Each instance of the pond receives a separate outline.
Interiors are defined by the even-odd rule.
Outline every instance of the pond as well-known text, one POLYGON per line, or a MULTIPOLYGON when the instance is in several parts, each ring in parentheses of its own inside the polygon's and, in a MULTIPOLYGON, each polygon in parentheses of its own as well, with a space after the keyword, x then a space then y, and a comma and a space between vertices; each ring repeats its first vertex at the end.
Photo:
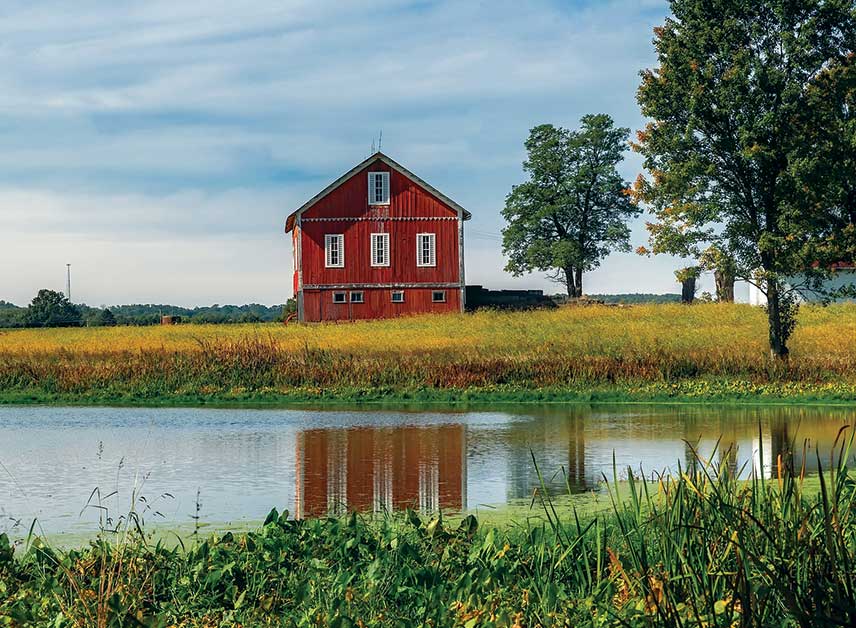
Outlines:
POLYGON ((774 475, 778 456, 816 473, 816 447, 827 464, 840 429, 856 421, 856 408, 793 406, 518 405, 459 409, 416 408, 310 409, 179 409, 20 407, 0 407, 0 530, 25 535, 35 517, 43 534, 95 531, 105 515, 115 519, 134 499, 149 521, 179 526, 198 521, 220 524, 260 521, 273 506, 301 517, 354 510, 374 512, 411 507, 426 511, 459 511, 529 499, 540 484, 538 469, 552 492, 561 493, 600 490, 604 475, 612 480, 614 464, 620 476, 667 473, 692 463, 694 449, 746 477, 753 472, 774 475))

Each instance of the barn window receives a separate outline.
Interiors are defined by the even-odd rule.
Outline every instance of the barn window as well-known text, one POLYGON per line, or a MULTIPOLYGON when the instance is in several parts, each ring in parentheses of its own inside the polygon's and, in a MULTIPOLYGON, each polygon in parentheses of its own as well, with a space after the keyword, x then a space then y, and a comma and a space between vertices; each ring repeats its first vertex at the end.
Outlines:
POLYGON ((364 292, 360 291, 352 291, 350 294, 350 299, 351 303, 364 303, 364 292))
POLYGON ((432 267, 436 266, 436 237, 434 233, 421 233, 417 235, 417 267, 432 267))
POLYGON ((368 196, 370 205, 388 205, 390 201, 390 187, 389 185, 390 177, 388 172, 368 172, 368 196))
POLYGON ((439 302, 441 303, 446 301, 446 292, 442 290, 438 291, 432 291, 432 302, 439 302))
POLYGON ((371 236, 371 266, 376 267, 386 267, 390 265, 390 256, 389 233, 373 233, 371 236))
POLYGON ((345 303, 346 301, 346 293, 344 292, 333 292, 333 303, 345 303))
POLYGON ((325 266, 329 268, 339 268, 344 267, 344 236, 341 234, 327 234, 325 237, 325 266))
POLYGON ((405 299, 404 298, 404 291, 393 291, 391 294, 391 301, 394 303, 403 303, 405 299))

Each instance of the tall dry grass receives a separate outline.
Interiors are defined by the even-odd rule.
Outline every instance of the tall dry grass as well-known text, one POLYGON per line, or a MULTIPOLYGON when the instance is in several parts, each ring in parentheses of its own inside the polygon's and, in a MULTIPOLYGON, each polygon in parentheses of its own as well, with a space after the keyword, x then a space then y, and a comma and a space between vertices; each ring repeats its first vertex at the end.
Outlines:
POLYGON ((233 392, 288 392, 295 389, 462 389, 496 387, 527 389, 597 386, 622 387, 721 378, 760 383, 800 383, 807 386, 856 385, 856 305, 802 308, 789 364, 770 363, 767 354, 765 315, 761 310, 743 305, 712 304, 692 306, 668 305, 572 308, 520 313, 485 312, 463 315, 434 315, 384 321, 318 325, 189 325, 164 327, 19 330, 0 333, 0 390, 66 394, 129 394, 146 397, 233 392))

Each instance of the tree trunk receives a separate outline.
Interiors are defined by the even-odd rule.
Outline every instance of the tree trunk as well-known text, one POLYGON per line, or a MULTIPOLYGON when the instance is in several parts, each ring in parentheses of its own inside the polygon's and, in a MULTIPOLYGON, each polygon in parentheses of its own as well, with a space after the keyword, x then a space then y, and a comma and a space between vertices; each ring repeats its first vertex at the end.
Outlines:
POLYGON ((692 277, 682 281, 682 298, 681 296, 682 303, 691 304, 694 300, 696 289, 696 278, 692 277))
POLYGON ((575 288, 576 292, 575 296, 578 298, 582 297, 583 291, 582 269, 578 268, 575 273, 575 288))
POLYGON ((717 300, 721 302, 725 302, 734 303, 734 287, 735 279, 733 275, 716 269, 714 273, 716 288, 717 300))
POLYGON ((574 298, 577 296, 576 292, 577 292, 575 280, 575 275, 573 267, 567 267, 563 269, 565 276, 565 281, 567 292, 569 297, 574 298))
POLYGON ((772 359, 787 360, 789 353, 786 342, 787 342, 785 328, 778 287, 774 282, 770 281, 767 286, 767 306, 770 350, 772 359))

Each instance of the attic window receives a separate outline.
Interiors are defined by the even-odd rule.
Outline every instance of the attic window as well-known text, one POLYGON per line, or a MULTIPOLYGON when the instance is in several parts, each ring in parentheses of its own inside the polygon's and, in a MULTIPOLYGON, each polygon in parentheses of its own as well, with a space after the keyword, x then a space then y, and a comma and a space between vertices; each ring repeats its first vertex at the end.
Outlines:
POLYGON ((369 205, 389 205, 390 199, 389 172, 368 172, 368 197, 369 205))

